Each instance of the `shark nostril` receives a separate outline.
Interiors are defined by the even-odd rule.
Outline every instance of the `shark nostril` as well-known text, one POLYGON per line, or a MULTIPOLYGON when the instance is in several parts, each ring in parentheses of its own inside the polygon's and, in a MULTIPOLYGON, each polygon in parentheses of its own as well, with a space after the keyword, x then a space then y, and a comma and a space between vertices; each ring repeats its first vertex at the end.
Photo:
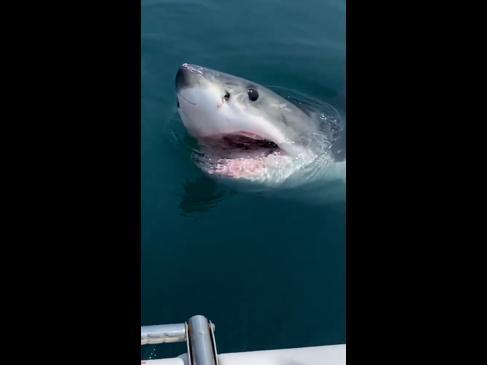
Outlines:
POLYGON ((181 66, 178 70, 176 76, 175 83, 176 89, 180 89, 188 85, 188 82, 187 71, 185 67, 181 66))

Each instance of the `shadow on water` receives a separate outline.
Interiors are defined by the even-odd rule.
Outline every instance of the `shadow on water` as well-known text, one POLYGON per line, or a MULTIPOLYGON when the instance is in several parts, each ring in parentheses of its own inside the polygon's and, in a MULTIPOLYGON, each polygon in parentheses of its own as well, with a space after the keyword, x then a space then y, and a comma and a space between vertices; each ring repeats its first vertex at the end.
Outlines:
POLYGON ((189 179, 184 183, 183 192, 179 206, 182 215, 188 216, 197 213, 202 213, 207 212, 214 207, 227 195, 233 193, 218 184, 217 182, 203 175, 190 179, 189 179))

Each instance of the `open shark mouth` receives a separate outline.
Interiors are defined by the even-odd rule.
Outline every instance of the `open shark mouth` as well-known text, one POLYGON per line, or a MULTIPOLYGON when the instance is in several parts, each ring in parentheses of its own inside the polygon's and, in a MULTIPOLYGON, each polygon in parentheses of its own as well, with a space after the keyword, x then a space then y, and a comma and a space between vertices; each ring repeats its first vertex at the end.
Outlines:
POLYGON ((254 180, 265 175, 269 168, 276 167, 276 163, 281 160, 287 158, 287 154, 274 142, 270 140, 253 133, 241 131, 236 133, 216 135, 197 138, 201 149, 197 157, 197 162, 208 174, 231 178, 254 180))

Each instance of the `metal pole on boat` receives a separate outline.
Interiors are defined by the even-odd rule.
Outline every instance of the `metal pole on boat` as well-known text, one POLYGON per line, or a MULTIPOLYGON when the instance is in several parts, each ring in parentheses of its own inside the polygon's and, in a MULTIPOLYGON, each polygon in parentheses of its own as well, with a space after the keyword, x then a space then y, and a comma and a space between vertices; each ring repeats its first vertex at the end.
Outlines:
POLYGON ((217 365, 216 345, 214 339, 213 332, 214 326, 203 316, 197 315, 190 318, 188 322, 188 357, 192 365, 217 365))
POLYGON ((186 327, 184 323, 178 324, 157 325, 149 326, 145 326, 141 327, 141 345, 152 344, 183 342, 186 340, 186 327))
POLYGON ((186 341, 187 347, 187 353, 188 365, 218 365, 218 359, 216 347, 216 343, 214 333, 215 328, 214 324, 205 317, 201 315, 197 315, 190 318, 187 323, 147 326, 141 326, 141 345, 182 342, 186 341))

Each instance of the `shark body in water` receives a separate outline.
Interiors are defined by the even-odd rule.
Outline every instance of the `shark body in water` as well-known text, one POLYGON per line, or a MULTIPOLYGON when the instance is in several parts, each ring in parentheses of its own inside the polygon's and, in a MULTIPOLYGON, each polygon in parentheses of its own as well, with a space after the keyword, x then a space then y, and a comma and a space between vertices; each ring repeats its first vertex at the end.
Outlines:
POLYGON ((185 63, 178 69, 175 82, 178 112, 182 122, 189 134, 197 140, 200 148, 196 156, 196 162, 205 173, 233 186, 258 191, 270 190, 288 193, 291 190, 310 191, 317 198, 321 197, 327 200, 342 200, 345 195, 346 148, 345 143, 345 127, 344 122, 333 108, 327 104, 319 104, 286 98, 263 86, 251 81, 235 76, 200 66, 185 63))

